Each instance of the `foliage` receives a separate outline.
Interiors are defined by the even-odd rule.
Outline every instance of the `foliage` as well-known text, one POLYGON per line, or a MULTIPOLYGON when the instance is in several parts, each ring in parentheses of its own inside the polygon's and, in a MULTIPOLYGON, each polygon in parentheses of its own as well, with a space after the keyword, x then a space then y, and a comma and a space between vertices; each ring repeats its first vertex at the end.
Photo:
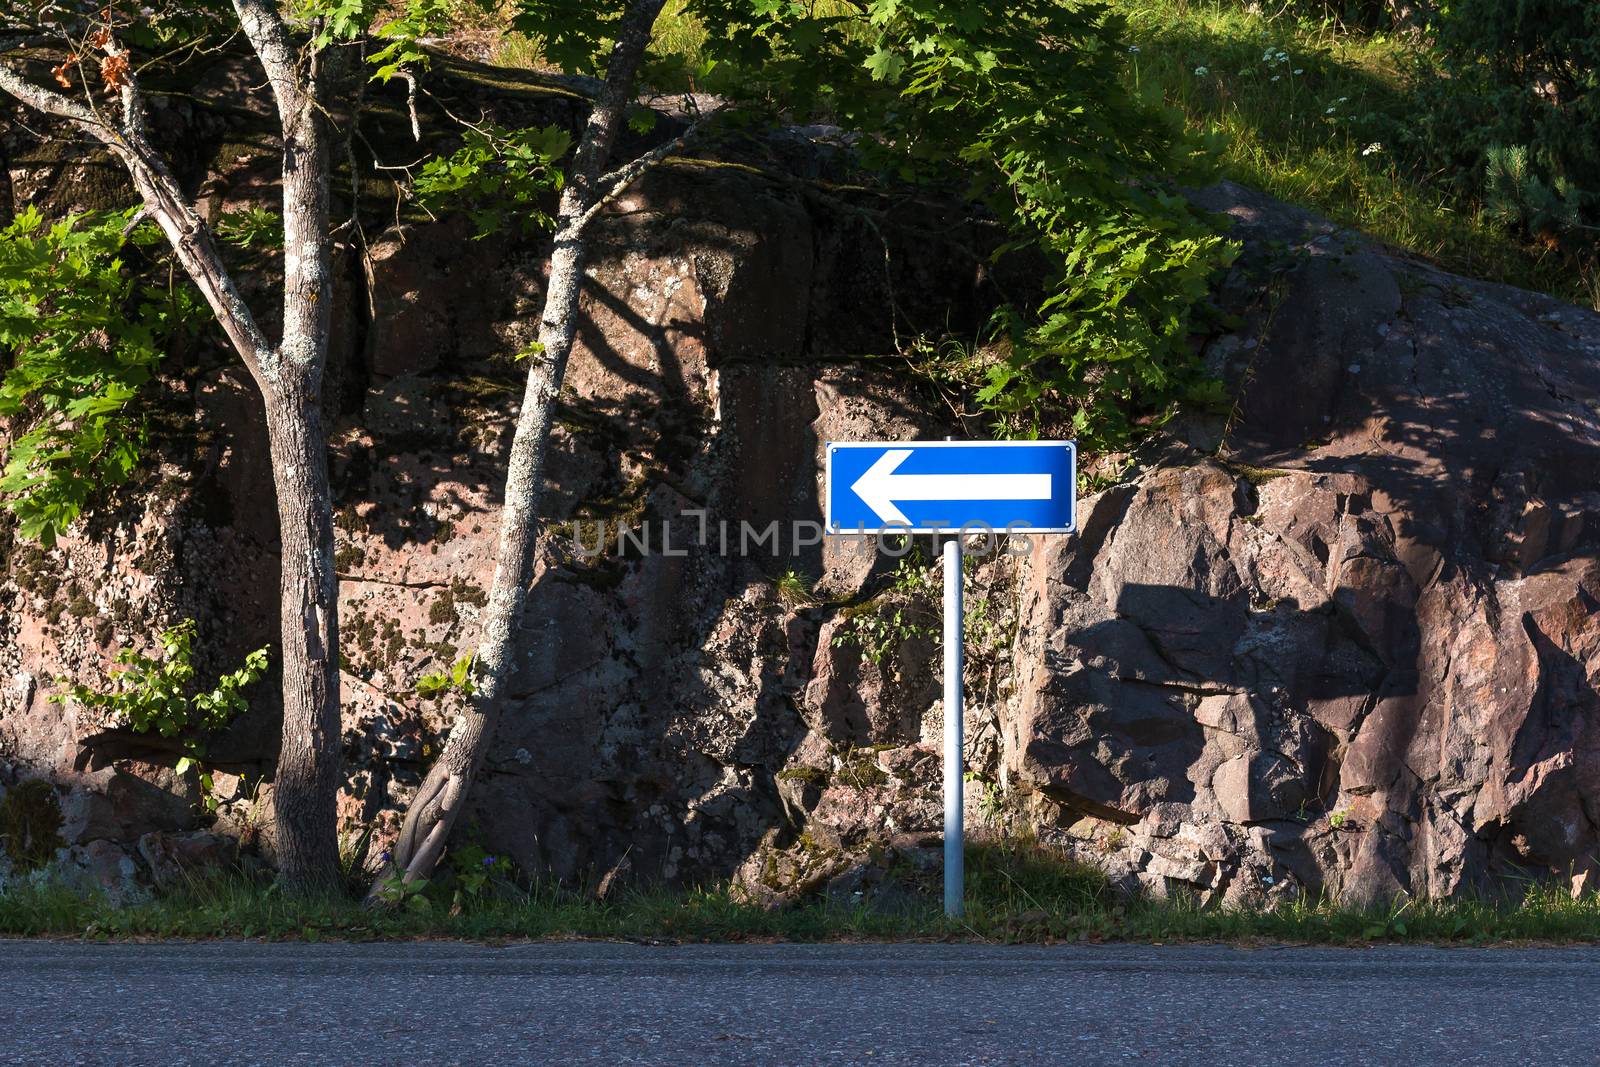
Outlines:
POLYGON ((1011 346, 1007 357, 993 366, 977 398, 998 416, 1002 432, 1033 433, 1051 408, 1071 414, 1073 431, 1092 445, 1126 438, 1137 414, 1165 411, 1172 401, 1203 389, 1188 339, 1213 273, 1232 258, 1232 249, 1164 183, 1171 177, 1194 179, 1205 172, 1201 150, 1165 114, 1142 103, 1119 79, 1126 54, 1122 21, 1094 4, 881 1, 871 6, 872 20, 884 31, 867 63, 875 79, 903 86, 898 108, 889 116, 889 144, 918 166, 942 168, 957 160, 973 167, 971 193, 1004 221, 1014 237, 1006 248, 1042 256, 1048 272, 1045 298, 1035 306, 1008 305, 994 321, 1011 346))
MULTIPOLYGON (((980 396, 1004 433, 1027 434, 1065 417, 1090 441, 1126 436, 1139 416, 1167 411, 1175 399, 1204 391, 1188 340, 1211 275, 1231 257, 1231 248, 1167 184, 1204 175, 1207 155, 1170 116, 1143 101, 1121 81, 1126 58, 1122 21, 1101 4, 1042 0, 870 0, 860 3, 795 0, 687 0, 672 12, 698 29, 675 34, 696 50, 682 65, 698 72, 697 86, 726 95, 752 115, 823 120, 866 133, 858 148, 864 166, 895 179, 965 195, 980 203, 1011 235, 1001 253, 1040 261, 1048 274, 1043 299, 1011 305, 993 324, 1006 343, 1006 357, 992 364, 980 396)), ((516 26, 540 40, 545 57, 570 69, 591 69, 616 5, 593 0, 577 6, 524 3, 516 26)))
POLYGON ((243 209, 223 213, 213 230, 220 239, 245 249, 282 250, 284 241, 282 215, 256 204, 243 209))
POLYGON ((373 832, 372 825, 366 825, 355 835, 340 838, 340 880, 344 885, 353 889, 364 884, 367 874, 367 862, 369 858, 373 832))
POLYGON ((786 606, 796 609, 812 605, 818 600, 813 588, 813 579, 801 569, 793 567, 787 569, 774 580, 775 591, 780 601, 786 606))
POLYGON ((939 634, 938 615, 932 602, 937 584, 931 568, 924 562, 919 552, 912 552, 898 563, 884 592, 870 601, 847 611, 841 625, 831 640, 835 648, 853 644, 860 649, 862 662, 881 667, 908 642, 934 638, 939 634))
POLYGON ((437 34, 448 26, 453 7, 449 0, 410 0, 403 7, 399 15, 381 27, 376 35, 388 42, 368 56, 368 62, 377 68, 373 75, 374 80, 387 81, 403 70, 426 68, 432 59, 421 43, 424 38, 437 34))
POLYGON ((28 207, 0 232, 0 347, 12 350, 12 365, 0 385, 0 417, 18 418, 28 427, 10 445, 0 483, 6 506, 18 516, 21 535, 49 544, 79 516, 96 490, 124 483, 135 469, 143 436, 143 422, 128 410, 131 401, 156 370, 164 341, 196 316, 187 290, 164 291, 142 287, 122 256, 127 242, 146 246, 162 239, 152 226, 135 225, 134 211, 77 214, 48 225, 37 208, 28 207))
POLYGON ((870 609, 851 614, 833 638, 833 643, 837 648, 852 643, 860 649, 862 662, 880 666, 908 642, 931 638, 938 633, 937 621, 929 609, 920 605, 890 602, 875 605, 870 609))
POLYGON ((518 220, 524 231, 553 228, 554 221, 540 205, 547 194, 561 190, 565 177, 557 164, 571 147, 569 132, 556 126, 510 130, 488 125, 467 129, 462 145, 451 155, 430 159, 420 171, 413 189, 421 205, 431 210, 464 209, 477 227, 480 238, 496 231, 510 219, 518 220))
POLYGON ((474 656, 470 654, 460 658, 446 671, 424 673, 416 683, 417 694, 425 699, 438 699, 451 692, 458 692, 467 697, 472 696, 476 690, 476 685, 472 677, 472 671, 474 656))
POLYGON ((451 849, 450 864, 454 877, 452 906, 458 910, 468 903, 482 898, 495 883, 506 884, 512 872, 512 865, 508 856, 491 854, 475 842, 451 849))
MULTIPOLYGON (((70 698, 88 707, 105 709, 135 733, 154 732, 163 737, 182 736, 186 754, 175 767, 179 774, 198 764, 204 753, 203 735, 222 728, 249 706, 241 691, 266 673, 269 649, 265 647, 249 653, 240 669, 221 675, 209 689, 197 690, 192 662, 196 624, 191 618, 159 634, 160 658, 155 658, 126 647, 118 652, 115 661, 126 669, 114 672, 109 690, 98 690, 63 678, 58 681, 70 688, 50 699, 60 702, 70 698)), ((201 780, 209 799, 211 785, 209 773, 202 771, 201 780)))
POLYGON ((1427 86, 1428 106, 1413 129, 1427 158, 1458 186, 1483 196, 1494 216, 1529 234, 1593 245, 1592 229, 1600 225, 1600 6, 1589 0, 1451 0, 1440 5, 1431 24, 1443 64, 1427 86))
POLYGON ((376 900, 391 909, 404 908, 415 914, 425 914, 431 909, 431 903, 425 894, 431 882, 426 878, 415 878, 407 880, 402 869, 395 867, 388 870, 374 888, 376 900))

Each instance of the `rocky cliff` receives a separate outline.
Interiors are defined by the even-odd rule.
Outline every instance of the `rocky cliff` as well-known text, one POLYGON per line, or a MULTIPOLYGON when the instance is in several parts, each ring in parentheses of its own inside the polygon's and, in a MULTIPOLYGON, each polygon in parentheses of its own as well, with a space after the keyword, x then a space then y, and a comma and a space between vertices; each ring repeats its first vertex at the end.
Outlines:
MULTIPOLYGON (((1600 317, 1531 293, 1454 277, 1237 186, 1199 191, 1247 248, 1220 293, 1239 328, 1205 340, 1207 358, 1238 399, 1232 412, 1191 418, 1136 455, 1093 458, 1077 535, 974 551, 968 585, 970 825, 1043 839, 1105 868, 1125 886, 1241 902, 1326 890, 1353 899, 1462 893, 1523 875, 1594 881, 1600 858, 1600 317)), ((952 416, 934 376, 897 355, 914 336, 976 324, 995 299, 983 228, 942 205, 841 188, 820 179, 828 158, 810 130, 772 140, 752 156, 676 161, 633 189, 604 221, 554 451, 555 479, 516 691, 477 793, 471 831, 524 869, 605 888, 626 876, 679 882, 734 877, 759 897, 826 885, 852 892, 926 858, 939 823, 937 577, 915 550, 899 561, 859 544, 815 537, 824 441, 982 433, 952 416)), ((5 538, 0 629, 0 804, 30 829, 9 834, 0 877, 37 864, 120 890, 234 848, 270 852, 273 684, 261 683, 252 712, 211 745, 217 810, 210 814, 170 749, 48 699, 61 675, 96 678, 115 651, 182 617, 198 618, 207 661, 226 665, 275 634, 275 547, 263 435, 246 376, 220 358, 193 356, 161 386, 158 459, 143 481, 50 551, 5 538)), ((472 648, 491 568, 500 482, 521 372, 507 357, 529 339, 542 285, 536 244, 503 236, 475 242, 457 220, 391 227, 347 273, 334 385, 347 775, 339 810, 351 838, 370 827, 378 851, 439 742, 450 708, 418 697, 414 681, 472 648)), ((246 165, 207 173, 218 206, 263 196, 260 175, 246 165)), ((18 202, 60 181, 12 159, 18 202)))

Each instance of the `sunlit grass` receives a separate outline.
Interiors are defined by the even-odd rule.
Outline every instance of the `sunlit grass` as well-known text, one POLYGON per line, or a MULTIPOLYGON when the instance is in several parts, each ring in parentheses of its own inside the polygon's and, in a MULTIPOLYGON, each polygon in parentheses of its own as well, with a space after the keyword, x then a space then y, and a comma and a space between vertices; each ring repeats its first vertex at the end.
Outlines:
POLYGON ((1439 175, 1428 174, 1404 156, 1405 131, 1419 105, 1411 86, 1429 59, 1423 45, 1410 38, 1342 31, 1333 25, 1255 11, 1234 0, 1113 0, 1113 6, 1129 19, 1131 48, 1129 75, 1140 88, 1182 111, 1193 130, 1217 134, 1225 176, 1363 231, 1381 241, 1428 258, 1455 272, 1541 290, 1576 302, 1600 306, 1600 275, 1547 251, 1523 243, 1485 217, 1478 206, 1452 194, 1439 175))
MULTIPOLYGON (((689 0, 667 0, 652 30, 651 57, 658 61, 669 61, 675 69, 694 70, 701 63, 701 51, 707 36, 705 29, 698 19, 686 12, 689 0)), ((491 61, 498 65, 537 70, 547 69, 550 65, 545 57, 540 40, 524 34, 507 30, 500 37, 491 54, 491 61)))

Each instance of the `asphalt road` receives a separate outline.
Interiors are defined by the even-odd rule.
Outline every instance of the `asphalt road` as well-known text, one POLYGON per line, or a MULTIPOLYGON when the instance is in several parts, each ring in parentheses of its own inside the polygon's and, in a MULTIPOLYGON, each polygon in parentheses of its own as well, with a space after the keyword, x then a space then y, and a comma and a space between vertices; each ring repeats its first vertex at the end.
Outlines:
POLYGON ((561 943, 490 947, 449 943, 351 945, 227 943, 132 945, 0 941, 0 1062, 21 1064, 436 1064, 757 1065, 1172 1064, 1245 1065, 1600 1064, 1600 949, 1491 950, 1408 948, 1330 950, 1193 947, 980 947, 967 945, 723 946, 654 947, 606 943, 561 943))

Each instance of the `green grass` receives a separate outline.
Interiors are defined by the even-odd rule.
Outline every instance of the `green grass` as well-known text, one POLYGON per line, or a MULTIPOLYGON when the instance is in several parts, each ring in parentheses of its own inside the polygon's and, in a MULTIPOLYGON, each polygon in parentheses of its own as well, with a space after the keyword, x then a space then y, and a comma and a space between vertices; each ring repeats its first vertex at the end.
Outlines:
MULTIPOLYGON (((667 0, 653 28, 650 56, 658 64, 666 61, 676 73, 695 70, 701 63, 701 53, 707 34, 699 20, 685 11, 689 0, 667 0)), ((491 53, 492 62, 499 65, 540 70, 550 68, 540 40, 517 32, 507 31, 501 33, 491 53)))
POLYGON ((1129 21, 1131 76, 1139 87, 1182 111, 1193 130, 1218 134, 1224 175, 1363 231, 1384 242, 1433 260, 1455 272, 1543 291, 1600 309, 1600 271, 1521 242, 1485 216, 1479 206, 1450 194, 1440 175, 1428 174, 1404 158, 1404 131, 1422 105, 1412 88, 1418 67, 1429 62, 1425 48, 1414 39, 1339 30, 1331 24, 1247 10, 1238 0, 1110 0, 1129 21))
POLYGON ((1478 944, 1508 942, 1600 942, 1600 895, 1578 898, 1550 889, 1534 889, 1518 901, 1403 902, 1390 907, 1362 909, 1307 902, 1263 910, 1226 910, 1185 901, 1126 900, 1111 891, 1100 874, 1029 846, 971 847, 968 853, 968 912, 962 920, 946 920, 931 894, 895 911, 812 903, 772 910, 740 902, 723 890, 635 891, 604 902, 550 886, 490 893, 455 910, 444 897, 416 910, 368 911, 352 898, 298 899, 238 877, 194 883, 183 891, 145 903, 119 907, 57 887, 22 885, 0 895, 0 935, 103 939, 240 937, 276 940, 453 938, 487 940, 583 937, 694 941, 952 940, 980 942, 1133 941, 1254 941, 1346 945, 1380 941, 1478 944))

